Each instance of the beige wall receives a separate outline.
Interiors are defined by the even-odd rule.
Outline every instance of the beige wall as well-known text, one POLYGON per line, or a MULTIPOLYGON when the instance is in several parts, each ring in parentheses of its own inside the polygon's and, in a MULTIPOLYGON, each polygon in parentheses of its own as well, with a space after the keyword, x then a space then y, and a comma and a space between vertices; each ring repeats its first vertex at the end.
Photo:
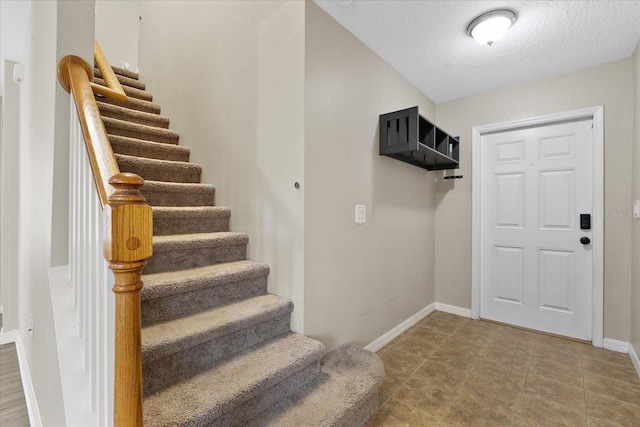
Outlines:
POLYGON ((628 214, 631 189, 631 162, 633 118, 632 77, 632 62, 630 58, 554 78, 520 85, 455 100, 437 105, 436 123, 451 133, 461 136, 461 172, 465 177, 451 189, 450 184, 438 183, 436 191, 436 246, 435 265, 436 301, 470 309, 471 300, 471 128, 475 126, 599 105, 605 106, 605 211, 624 214, 605 217, 604 314, 604 337, 629 342, 630 334, 631 258, 631 219, 628 214))
MULTIPOLYGON (((636 355, 640 356, 640 220, 632 220, 633 224, 633 232, 632 237, 633 241, 632 264, 633 268, 632 275, 631 320, 631 343, 635 351, 636 355)), ((632 193, 632 200, 640 200, 640 42, 633 57, 634 107, 634 125, 633 148, 633 173, 632 178, 633 184, 632 193)))
POLYGON ((380 114, 419 105, 421 113, 430 119, 434 117, 434 103, 313 3, 306 2, 305 121, 305 333, 324 342, 328 349, 346 342, 367 345, 434 301, 434 236, 433 173, 378 154, 378 118, 380 114), (354 224, 354 206, 363 203, 367 208, 367 224, 354 224))
POLYGON ((125 63, 129 65, 129 70, 138 71, 138 44, 140 16, 140 0, 117 1, 109 0, 95 0, 95 37, 112 66, 124 67, 125 63))
POLYGON ((294 330, 303 331, 304 295, 303 271, 304 253, 304 97, 304 2, 243 1, 239 2, 189 2, 143 1, 141 5, 140 50, 139 54, 141 77, 171 120, 171 128, 181 132, 180 144, 191 148, 191 160, 203 166, 203 182, 216 185, 216 204, 231 207, 231 229, 249 234, 249 258, 270 264, 269 291, 293 299, 295 307, 292 322, 294 330), (293 187, 296 181, 303 183, 300 190, 293 187))

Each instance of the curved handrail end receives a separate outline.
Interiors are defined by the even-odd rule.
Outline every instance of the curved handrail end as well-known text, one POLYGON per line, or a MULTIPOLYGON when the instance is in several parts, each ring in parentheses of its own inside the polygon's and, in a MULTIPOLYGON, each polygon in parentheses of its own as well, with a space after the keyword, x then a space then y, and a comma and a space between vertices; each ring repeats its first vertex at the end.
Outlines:
POLYGON ((82 66, 86 73, 90 82, 93 80, 93 71, 86 62, 81 58, 77 56, 73 55, 68 55, 60 59, 58 63, 57 72, 58 76, 58 80, 62 87, 69 93, 71 89, 71 85, 68 68, 69 64, 76 64, 82 66))

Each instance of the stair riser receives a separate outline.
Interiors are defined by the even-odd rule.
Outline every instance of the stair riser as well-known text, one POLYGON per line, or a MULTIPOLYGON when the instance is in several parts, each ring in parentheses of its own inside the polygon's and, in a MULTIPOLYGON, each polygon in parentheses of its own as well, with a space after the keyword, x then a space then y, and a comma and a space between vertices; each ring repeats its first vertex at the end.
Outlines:
MULTIPOLYGON (((136 72, 111 65, 112 69, 116 75, 120 75, 126 77, 128 77, 132 79, 137 80, 139 79, 139 73, 136 72)), ((94 65, 94 69, 97 68, 94 65)))
POLYGON ((191 193, 187 192, 173 192, 149 190, 150 189, 143 186, 141 189, 141 193, 145 196, 147 203, 152 206, 171 206, 175 207, 198 206, 214 206, 214 191, 200 192, 195 192, 191 193))
MULTIPOLYGON (((147 89, 145 83, 139 81, 139 80, 128 77, 120 74, 114 73, 116 77, 119 82, 123 87, 125 86, 143 90, 147 89)), ((98 68, 94 68, 94 75, 95 77, 103 79, 103 78, 98 68)))
POLYGON ((311 364, 256 396, 240 405, 231 412, 224 415, 210 424, 210 426, 221 426, 244 427, 248 421, 265 410, 277 404, 280 400, 289 395, 308 382, 312 381, 320 375, 320 361, 311 364))
POLYGON ((157 167, 156 165, 133 161, 128 160, 118 159, 118 164, 121 172, 129 172, 134 173, 147 180, 170 182, 193 183, 200 183, 201 169, 187 163, 181 164, 174 164, 161 167, 157 167))
POLYGON ((189 162, 189 151, 180 149, 176 146, 168 144, 160 144, 156 145, 145 141, 135 142, 125 140, 113 135, 110 139, 112 148, 115 154, 120 154, 147 158, 160 160, 177 161, 189 162))
POLYGON ((149 113, 156 114, 160 114, 161 108, 159 104, 157 104, 132 97, 128 96, 129 100, 125 102, 111 99, 104 97, 95 98, 101 102, 134 110, 149 113))
MULTIPOLYGON (((127 96, 151 102, 153 100, 153 96, 151 93, 141 90, 127 86, 123 86, 124 91, 127 96)), ((103 79, 97 78, 94 78, 94 82, 103 86, 107 86, 103 79)))
POLYGON ((181 234, 224 232, 229 231, 229 217, 200 217, 184 219, 170 218, 153 218, 153 235, 158 236, 163 236, 181 234))
POLYGON ((147 326, 162 321, 175 318, 212 307, 238 300, 262 295, 267 292, 267 276, 254 278, 205 288, 190 292, 165 297, 142 301, 141 305, 142 315, 142 325, 147 326))
POLYGON ((144 274, 150 274, 176 270, 181 270, 215 264, 242 260, 246 259, 246 244, 236 245, 179 250, 175 250, 163 252, 154 252, 153 256, 147 260, 147 265, 144 270, 144 274))
POLYGON ((140 131, 134 129, 122 128, 105 123, 105 127, 107 134, 121 136, 155 142, 171 144, 178 144, 179 137, 176 135, 164 135, 161 133, 156 133, 140 131))
POLYGON ((204 343, 151 362, 143 363, 143 376, 144 380, 143 391, 145 396, 149 395, 171 385, 176 382, 197 374, 213 366, 215 362, 225 357, 230 356, 249 347, 266 341, 289 331, 290 323, 290 312, 269 320, 204 343))
POLYGON ((100 108, 100 110, 102 117, 108 117, 120 120, 125 120, 129 122, 149 126, 161 128, 165 129, 169 128, 169 120, 165 117, 157 115, 155 117, 151 117, 140 115, 133 115, 129 114, 125 111, 121 110, 116 110, 104 108, 100 108))

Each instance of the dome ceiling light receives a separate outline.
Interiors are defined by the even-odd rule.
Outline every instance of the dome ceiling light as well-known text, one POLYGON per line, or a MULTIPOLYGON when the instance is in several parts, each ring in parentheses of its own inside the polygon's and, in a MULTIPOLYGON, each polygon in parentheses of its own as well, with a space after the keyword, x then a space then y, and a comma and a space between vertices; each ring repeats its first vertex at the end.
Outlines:
POLYGON ((517 16, 514 11, 507 9, 498 9, 483 14, 475 18, 467 27, 467 34, 473 38, 479 43, 491 46, 496 41, 503 37, 516 20, 517 16))

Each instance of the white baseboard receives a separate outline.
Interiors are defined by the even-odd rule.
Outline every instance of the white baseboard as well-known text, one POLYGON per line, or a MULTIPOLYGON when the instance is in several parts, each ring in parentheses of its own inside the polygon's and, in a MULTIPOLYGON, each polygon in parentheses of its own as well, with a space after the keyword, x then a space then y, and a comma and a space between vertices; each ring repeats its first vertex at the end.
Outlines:
POLYGON ((640 360, 633 346, 630 343, 629 348, 629 354, 631 359, 639 378, 640 378, 640 360))
POLYGON ((14 343, 16 340, 17 334, 17 330, 13 329, 15 330, 6 331, 6 333, 3 329, 0 335, 0 345, 10 343, 14 343))
POLYGON ((609 350, 627 354, 629 351, 630 343, 607 338, 604 338, 603 343, 603 348, 609 350))
POLYGON ((434 311, 435 311, 436 303, 432 303, 398 325, 371 343, 364 348, 370 351, 376 352, 407 330, 434 311))
POLYGON ((24 393, 29 419, 30 425, 34 427, 42 426, 42 422, 32 381, 25 353, 21 336, 17 333, 15 344, 16 342, 16 347, 20 371, 24 393))
POLYGON ((437 303, 436 301, 435 306, 435 310, 464 317, 471 318, 471 310, 469 309, 463 308, 442 303, 437 303))

